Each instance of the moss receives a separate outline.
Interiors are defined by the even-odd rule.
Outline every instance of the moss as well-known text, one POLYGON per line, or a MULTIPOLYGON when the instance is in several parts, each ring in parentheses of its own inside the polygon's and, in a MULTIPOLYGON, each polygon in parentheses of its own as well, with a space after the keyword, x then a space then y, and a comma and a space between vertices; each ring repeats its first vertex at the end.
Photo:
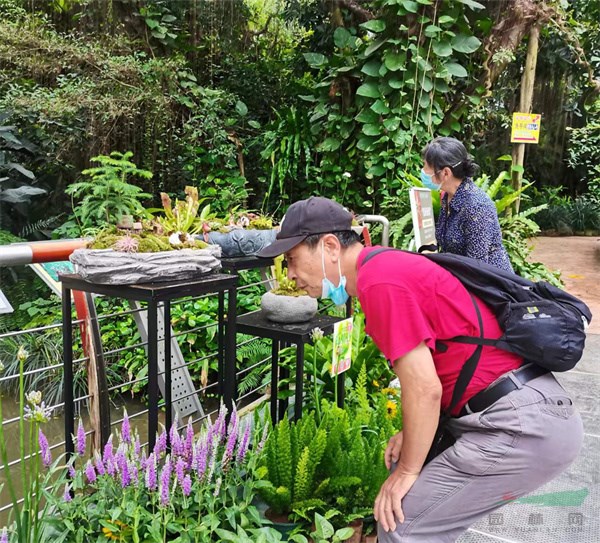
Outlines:
POLYGON ((281 287, 271 290, 272 293, 278 295, 298 297, 307 295, 306 291, 298 289, 294 287, 290 287, 286 288, 284 287, 281 287))
POLYGON ((249 224, 249 228, 253 229, 264 230, 268 230, 273 229, 273 220, 269 217, 259 216, 251 220, 249 224))

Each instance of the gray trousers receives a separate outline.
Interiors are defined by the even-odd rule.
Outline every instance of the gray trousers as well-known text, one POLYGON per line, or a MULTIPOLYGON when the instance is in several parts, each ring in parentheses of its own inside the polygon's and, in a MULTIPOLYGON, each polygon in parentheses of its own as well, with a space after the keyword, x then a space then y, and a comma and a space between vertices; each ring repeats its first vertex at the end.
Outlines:
POLYGON ((471 524, 511 500, 529 493, 554 478, 568 467, 578 455, 583 439, 583 429, 581 419, 568 394, 550 373, 534 379, 500 399, 483 412, 452 419, 450 429, 457 438, 456 443, 428 464, 402 502, 405 520, 394 532, 385 532, 378 526, 378 543, 431 543, 454 542, 471 524))

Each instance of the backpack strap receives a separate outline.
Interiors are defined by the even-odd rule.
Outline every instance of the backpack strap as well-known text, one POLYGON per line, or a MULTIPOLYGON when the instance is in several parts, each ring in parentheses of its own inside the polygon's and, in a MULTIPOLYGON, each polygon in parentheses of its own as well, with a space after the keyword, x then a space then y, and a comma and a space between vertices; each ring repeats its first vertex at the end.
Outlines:
MULTIPOLYGON (((465 338, 470 340, 463 343, 471 343, 477 345, 476 349, 465 362, 462 367, 456 382, 449 407, 442 413, 440 423, 447 421, 463 396, 473 376, 481 356, 483 346, 494 340, 489 340, 484 337, 484 331, 483 322, 480 310, 474 296, 467 290, 475 309, 478 321, 480 333, 479 337, 463 336, 457 336, 449 340, 442 341, 457 341, 457 338, 465 338)), ((379 248, 366 255, 362 262, 361 267, 370 259, 381 253, 389 251, 399 251, 398 249, 390 248, 379 248)), ((438 343, 436 340, 436 349, 438 343)))

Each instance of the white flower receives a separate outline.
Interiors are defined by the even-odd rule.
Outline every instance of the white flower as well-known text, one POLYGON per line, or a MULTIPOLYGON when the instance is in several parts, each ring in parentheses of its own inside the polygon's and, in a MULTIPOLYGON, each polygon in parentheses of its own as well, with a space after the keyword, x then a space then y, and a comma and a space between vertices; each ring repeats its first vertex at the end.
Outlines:
POLYGON ((4 371, 5 367, 2 361, 0 359, 0 373, 2 373, 4 371))
POLYGON ((26 359, 29 355, 28 351, 22 346, 20 346, 17 353, 17 357, 19 361, 25 361, 26 359))
POLYGON ((42 400, 42 395, 40 391, 33 391, 26 394, 26 399, 28 403, 32 406, 40 405, 42 400))
POLYGON ((347 178, 351 178, 351 173, 349 172, 344 172, 342 175, 342 176, 347 178))
POLYGON ((315 327, 310 333, 311 338, 313 342, 315 342, 323 338, 324 334, 323 330, 318 327, 315 327))

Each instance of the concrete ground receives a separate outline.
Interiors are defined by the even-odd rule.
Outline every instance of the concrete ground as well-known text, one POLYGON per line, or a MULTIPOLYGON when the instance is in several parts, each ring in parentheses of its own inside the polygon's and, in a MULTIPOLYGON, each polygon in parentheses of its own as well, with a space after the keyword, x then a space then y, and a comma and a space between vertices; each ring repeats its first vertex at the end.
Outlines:
POLYGON ((537 238, 532 258, 554 269, 560 269, 568 291, 586 301, 595 317, 589 330, 583 359, 572 371, 556 375, 558 379, 571 394, 582 415, 585 435, 582 449, 578 458, 566 472, 530 495, 511 503, 482 519, 460 538, 460 543, 492 543, 496 542, 519 543, 596 543, 600 541, 600 363, 600 249, 600 241, 596 238, 537 238))

